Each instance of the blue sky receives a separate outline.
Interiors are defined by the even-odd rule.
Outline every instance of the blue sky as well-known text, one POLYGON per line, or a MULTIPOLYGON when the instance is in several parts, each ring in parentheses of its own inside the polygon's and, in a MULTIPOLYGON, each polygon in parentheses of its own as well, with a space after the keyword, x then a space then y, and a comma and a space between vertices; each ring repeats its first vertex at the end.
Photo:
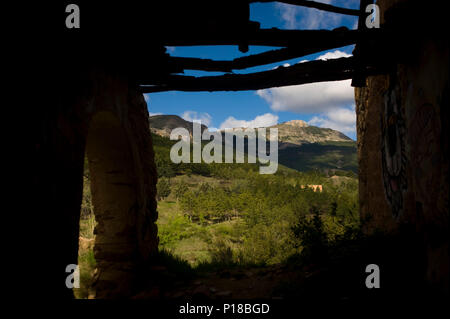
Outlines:
MULTIPOLYGON (((173 114, 178 115, 188 120, 200 120, 209 127, 214 128, 239 127, 243 126, 252 127, 263 127, 295 119, 301 119, 312 125, 336 129, 356 140, 353 89, 350 85, 350 80, 334 82, 327 82, 255 91, 227 92, 184 92, 176 91, 146 94, 145 96, 150 114, 173 114)), ((261 22, 261 28, 300 29, 331 29, 342 26, 352 29, 356 28, 357 18, 348 16, 329 13, 313 9, 300 7, 273 2, 251 4, 250 20, 261 22)), ((166 49, 171 55, 176 56, 207 58, 221 60, 230 60, 234 58, 275 49, 271 47, 251 46, 249 51, 243 55, 236 46, 198 46, 196 47, 171 47, 166 49)), ((328 59, 351 55, 353 47, 348 46, 301 58, 235 72, 244 73, 268 70, 280 65, 297 63, 303 60, 328 59)), ((324 2, 350 8, 358 8, 359 0, 320 0, 324 2)), ((186 75, 204 76, 209 75, 219 75, 219 73, 194 71, 185 71, 186 75)))

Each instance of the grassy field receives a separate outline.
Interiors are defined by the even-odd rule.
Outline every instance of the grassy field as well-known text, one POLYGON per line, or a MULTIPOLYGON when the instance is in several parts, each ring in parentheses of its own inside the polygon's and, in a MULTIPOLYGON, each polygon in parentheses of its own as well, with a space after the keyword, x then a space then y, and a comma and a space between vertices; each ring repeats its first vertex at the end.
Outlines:
POLYGON ((213 247, 220 241, 235 242, 239 240, 239 227, 243 222, 241 218, 235 218, 231 220, 215 223, 207 223, 199 224, 191 222, 184 214, 177 202, 170 199, 158 201, 158 209, 159 217, 157 222, 160 240, 160 249, 168 251, 173 255, 187 261, 191 266, 195 267, 201 264, 212 262, 213 247))
POLYGON ((202 237, 202 232, 207 233, 208 231, 205 226, 202 230, 202 226, 191 224, 187 218, 185 218, 177 202, 169 200, 158 201, 158 215, 159 217, 157 222, 160 239, 160 248, 164 249, 188 262, 192 265, 194 265, 199 261, 207 260, 209 256, 208 249, 208 244, 203 235, 202 237))

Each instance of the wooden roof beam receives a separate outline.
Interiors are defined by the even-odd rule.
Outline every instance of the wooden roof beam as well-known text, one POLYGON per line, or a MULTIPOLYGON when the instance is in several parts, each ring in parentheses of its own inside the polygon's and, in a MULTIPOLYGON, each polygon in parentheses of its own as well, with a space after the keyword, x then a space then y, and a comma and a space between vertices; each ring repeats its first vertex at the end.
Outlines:
POLYGON ((218 61, 209 59, 174 57, 169 57, 169 63, 173 64, 176 69, 186 69, 207 71, 230 72, 233 70, 240 70, 252 67, 264 65, 302 57, 311 54, 356 43, 357 39, 357 34, 353 32, 347 33, 340 33, 334 30, 336 37, 328 39, 322 42, 315 39, 308 43, 303 42, 295 46, 269 51, 253 55, 246 56, 227 61, 218 61))
POLYGON ((329 42, 340 38, 344 39, 357 38, 358 30, 348 30, 346 27, 333 30, 283 30, 275 28, 271 29, 260 29, 247 32, 244 31, 239 34, 232 33, 222 34, 199 34, 193 37, 179 33, 179 39, 175 34, 164 39, 160 39, 162 45, 167 46, 196 46, 219 45, 239 45, 244 42, 248 45, 270 46, 279 47, 292 47, 304 44, 317 43, 317 44, 329 42))
MULTIPOLYGON (((339 7, 328 4, 313 1, 305 0, 278 0, 277 2, 280 2, 288 4, 306 7, 313 8, 320 10, 325 11, 346 15, 359 16, 359 9, 352 9, 339 7)), ((250 3, 255 2, 260 2, 264 3, 269 2, 276 2, 271 0, 250 0, 250 3)))
POLYGON ((174 75, 157 81, 141 82, 141 88, 142 93, 148 93, 177 90, 180 91, 236 91, 266 89, 269 88, 318 82, 344 80, 352 78, 354 71, 354 61, 353 57, 348 57, 323 61, 323 60, 300 63, 287 67, 282 67, 272 70, 247 74, 228 74, 220 76, 211 76, 199 77, 174 75))

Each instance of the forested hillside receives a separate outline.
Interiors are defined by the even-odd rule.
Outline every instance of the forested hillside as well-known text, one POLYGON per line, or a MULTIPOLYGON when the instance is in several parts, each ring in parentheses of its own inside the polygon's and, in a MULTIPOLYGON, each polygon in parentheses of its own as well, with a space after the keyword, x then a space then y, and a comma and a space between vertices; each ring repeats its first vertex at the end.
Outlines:
MULTIPOLYGON (((259 164, 173 163, 170 159, 170 150, 175 141, 152 133, 158 176, 158 221, 159 248, 166 261, 179 267, 203 271, 228 267, 256 267, 295 263, 306 258, 311 263, 337 241, 355 238, 359 233, 360 225, 358 209, 358 185, 355 173, 338 169, 298 171, 280 164, 276 173, 272 175, 259 175, 259 164), (322 185, 322 191, 315 191, 307 185, 322 185)), ((88 164, 86 160, 82 212, 80 224, 80 243, 79 258, 82 287, 88 287, 93 278, 96 262, 93 254, 95 221, 91 197, 88 164)), ((88 289, 76 290, 77 297, 88 297, 88 289)))
POLYGON ((293 225, 307 225, 314 216, 319 216, 323 223, 323 231, 331 238, 347 235, 359 226, 357 181, 353 172, 335 171, 328 171, 336 175, 329 175, 318 170, 306 172, 299 172, 281 165, 275 175, 259 175, 258 164, 173 164, 169 158, 170 147, 174 142, 162 137, 153 135, 159 179, 158 185, 160 218, 158 222, 161 248, 169 250, 194 264, 211 261, 215 258, 232 263, 269 264, 278 263, 301 250, 301 234, 293 225), (315 192, 306 185, 322 185, 323 192, 315 192))

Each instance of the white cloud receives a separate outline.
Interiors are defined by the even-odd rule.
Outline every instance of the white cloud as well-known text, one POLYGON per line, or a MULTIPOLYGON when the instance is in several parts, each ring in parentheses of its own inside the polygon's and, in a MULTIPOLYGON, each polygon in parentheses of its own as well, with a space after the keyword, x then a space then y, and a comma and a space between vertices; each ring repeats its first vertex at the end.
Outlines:
POLYGON ((232 128, 241 127, 255 128, 262 127, 267 127, 275 125, 278 123, 278 116, 270 113, 267 113, 262 115, 256 116, 255 119, 249 121, 243 120, 239 120, 231 116, 226 119, 220 126, 220 129, 232 128))
POLYGON ((337 107, 348 105, 354 101, 354 92, 349 79, 345 81, 331 82, 322 82, 311 84, 306 84, 298 86, 289 86, 264 90, 258 90, 256 93, 270 104, 271 109, 275 111, 287 111, 297 113, 320 113, 325 112, 337 107))
MULTIPOLYGON (((322 82, 259 90, 255 93, 265 100, 270 106, 273 111, 288 111, 296 113, 322 113, 327 112, 338 107, 348 106, 354 102, 354 90, 351 86, 351 80, 346 80, 342 81, 322 82)), ((335 51, 326 53, 318 57, 317 60, 325 60, 352 56, 342 51, 336 50, 335 51)))
MULTIPOLYGON (((333 28, 338 27, 342 19, 341 15, 335 14, 329 12, 287 4, 281 3, 277 3, 275 6, 279 13, 280 17, 284 23, 284 27, 288 29, 316 29, 333 28)), ((331 0, 324 0, 320 2, 331 4, 331 0)))
POLYGON ((168 46, 165 47, 167 52, 170 53, 174 53, 176 49, 176 47, 168 46))
POLYGON ((149 112, 149 116, 151 116, 162 115, 163 113, 158 112, 152 113, 154 112, 149 112))
MULTIPOLYGON (((274 111, 285 111, 304 114, 320 114, 314 117, 307 123, 315 126, 331 128, 349 134, 355 134, 355 129, 356 115, 354 109, 354 90, 351 86, 351 80, 345 80, 343 81, 322 82, 307 84, 259 90, 255 93, 265 100, 274 111)), ((352 56, 342 51, 336 50, 324 54, 318 57, 317 60, 326 60, 352 56)), ((299 63, 305 62, 301 60, 299 63)))
MULTIPOLYGON (((275 8, 280 18, 283 22, 285 28, 290 29, 333 29, 342 26, 344 21, 348 21, 348 17, 342 15, 310 8, 304 7, 281 3, 276 3, 275 8)), ((319 2, 350 8, 358 7, 359 1, 357 0, 322 0, 319 2)), ((357 22, 357 18, 355 18, 357 22)))
POLYGON ((286 4, 280 3, 276 3, 276 7, 279 11, 281 18, 284 22, 286 28, 288 29, 292 29, 296 28, 297 23, 298 7, 293 5, 286 4))
POLYGON ((348 134, 354 134, 356 130, 356 114, 354 109, 354 105, 352 105, 352 109, 345 108, 341 108, 330 111, 322 115, 318 116, 314 116, 307 124, 326 128, 330 128, 348 134))
POLYGON ((324 54, 318 57, 316 60, 324 60, 335 59, 345 57, 349 57, 353 55, 346 53, 339 50, 334 50, 336 51, 331 51, 324 54))
POLYGON ((187 121, 194 122, 200 122, 205 125, 208 126, 212 123, 212 116, 205 112, 203 113, 199 113, 195 111, 191 111, 189 110, 187 111, 186 111, 180 116, 187 121))

